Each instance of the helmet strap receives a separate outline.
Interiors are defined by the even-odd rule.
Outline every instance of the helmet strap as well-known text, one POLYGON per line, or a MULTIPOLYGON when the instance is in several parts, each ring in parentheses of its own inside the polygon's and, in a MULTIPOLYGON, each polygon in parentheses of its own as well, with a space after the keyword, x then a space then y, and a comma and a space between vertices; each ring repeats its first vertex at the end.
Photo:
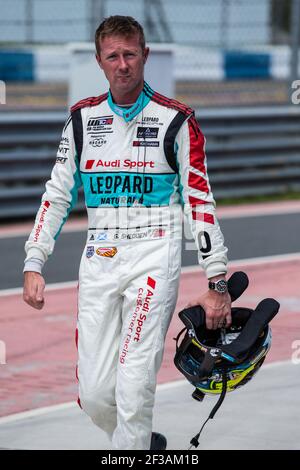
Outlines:
POLYGON ((222 371, 222 391, 219 398, 217 402, 210 413, 207 419, 203 424, 198 434, 197 434, 191 439, 190 443, 191 445, 188 450, 189 450, 193 447, 197 448, 199 445, 199 438, 202 431, 209 419, 213 419, 216 413, 222 404, 225 398, 227 390, 227 370, 226 366, 223 366, 222 371))

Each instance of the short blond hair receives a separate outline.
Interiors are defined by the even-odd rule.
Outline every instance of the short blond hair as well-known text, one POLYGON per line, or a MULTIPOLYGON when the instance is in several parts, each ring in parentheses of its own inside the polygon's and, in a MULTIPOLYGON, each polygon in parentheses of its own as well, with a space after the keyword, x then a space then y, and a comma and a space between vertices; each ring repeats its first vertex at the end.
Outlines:
POLYGON ((144 31, 140 23, 130 16, 125 16, 115 15, 107 18, 103 20, 97 29, 95 33, 95 45, 97 53, 100 55, 100 41, 109 36, 119 36, 130 37, 138 34, 142 50, 146 49, 145 48, 145 40, 144 31))

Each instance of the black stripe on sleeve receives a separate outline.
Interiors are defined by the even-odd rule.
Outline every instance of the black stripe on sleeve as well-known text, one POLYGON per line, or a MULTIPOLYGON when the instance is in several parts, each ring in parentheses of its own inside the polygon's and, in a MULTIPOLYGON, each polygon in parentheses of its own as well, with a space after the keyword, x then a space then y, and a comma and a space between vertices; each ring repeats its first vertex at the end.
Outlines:
POLYGON ((65 132, 68 126, 71 121, 72 116, 70 115, 67 120, 66 119, 65 125, 63 129, 63 132, 65 132))
POLYGON ((164 150, 167 161, 170 167, 174 172, 178 173, 178 169, 174 151, 175 139, 178 132, 180 128, 187 118, 188 117, 184 114, 179 111, 171 122, 166 132, 163 145, 164 145, 164 150))
POLYGON ((81 109, 78 109, 74 111, 73 110, 72 115, 73 130, 75 146, 78 160, 79 164, 80 162, 83 146, 83 127, 82 120, 81 109))

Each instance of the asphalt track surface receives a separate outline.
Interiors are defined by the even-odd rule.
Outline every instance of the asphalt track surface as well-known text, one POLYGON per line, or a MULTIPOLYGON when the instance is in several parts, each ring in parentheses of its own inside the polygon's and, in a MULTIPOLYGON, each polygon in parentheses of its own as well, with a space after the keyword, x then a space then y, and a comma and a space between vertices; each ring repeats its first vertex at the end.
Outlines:
MULTIPOLYGON (((281 254, 300 252, 300 246, 299 236, 300 230, 300 207, 298 213, 289 213, 288 207, 285 213, 265 214, 256 216, 247 214, 236 217, 219 217, 220 225, 225 238, 225 243, 229 250, 228 256, 231 261, 281 254)), ((56 243, 54 253, 49 259, 44 270, 44 275, 47 283, 53 283, 77 280, 79 263, 82 251, 85 244, 86 236, 86 231, 82 229, 78 231, 62 232, 56 243)), ((24 257, 24 245, 30 229, 25 235, 12 237, 8 235, 0 239, 1 266, 0 277, 0 289, 8 289, 22 286, 23 282, 22 272, 24 257)), ((186 244, 192 245, 191 239, 183 239, 182 266, 192 266, 198 263, 196 250, 186 250, 186 244)))

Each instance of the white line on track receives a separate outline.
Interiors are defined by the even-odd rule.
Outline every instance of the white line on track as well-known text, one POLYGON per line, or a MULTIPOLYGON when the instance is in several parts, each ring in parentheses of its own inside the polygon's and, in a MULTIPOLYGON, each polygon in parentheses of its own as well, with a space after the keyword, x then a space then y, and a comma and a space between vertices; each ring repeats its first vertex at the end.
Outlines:
MULTIPOLYGON (((228 263, 228 267, 232 269, 236 267, 250 266, 263 264, 294 261, 300 260, 300 252, 296 252, 296 253, 273 255, 262 257, 251 258, 232 261, 228 263)), ((181 272, 184 274, 189 273, 198 272, 200 268, 197 264, 193 266, 182 267, 181 272)))
POLYGON ((219 220, 226 219, 231 219, 248 217, 252 217, 274 215, 278 215, 282 214, 284 215, 298 213, 300 212, 300 203, 299 199, 294 201, 285 201, 265 203, 249 204, 242 205, 226 206, 222 207, 217 205, 217 216, 219 220))
MULTIPOLYGON (((228 206, 217 206, 217 216, 219 220, 261 216, 300 213, 300 200, 292 200, 290 201, 283 201, 251 204, 247 204, 228 206)), ((15 224, 5 227, 0 227, 0 238, 11 238, 24 236, 28 237, 33 227, 33 220, 32 223, 27 222, 25 223, 15 224)), ((87 231, 88 223, 87 218, 78 219, 74 218, 67 222, 63 228, 62 233, 66 233, 87 231)))
MULTIPOLYGON (((57 405, 53 405, 23 412, 17 413, 7 416, 0 418, 0 425, 12 423, 17 421, 26 419, 30 419, 48 414, 75 408, 79 407, 76 402, 72 401, 73 402, 68 402, 57 405)), ((175 380, 171 382, 166 383, 157 385, 157 391, 162 391, 176 388, 187 384, 187 380, 175 380)), ((263 366, 264 369, 268 369, 283 366, 291 363, 290 359, 287 361, 281 361, 269 363, 263 366)))
MULTIPOLYGON (((0 228, 0 239, 7 238, 23 237, 28 237, 31 232, 33 228, 34 222, 31 223, 31 224, 17 225, 5 227, 0 228)), ((79 221, 74 220, 67 223, 62 229, 62 233, 83 232, 81 231, 87 232, 88 224, 87 220, 79 221)))
MULTIPOLYGON (((78 284, 78 281, 67 281, 69 282, 64 282, 47 284, 46 289, 46 291, 59 290, 71 288, 76 288, 78 284)), ((23 289, 22 287, 19 287, 15 288, 8 289, 2 290, 0 290, 0 297, 2 296, 19 295, 23 293, 23 289)))
MULTIPOLYGON (((233 269, 236 267, 240 267, 258 265, 262 264, 283 262, 296 261, 300 261, 300 252, 295 252, 297 253, 284 254, 253 258, 246 259, 236 260, 229 262, 229 268, 233 269)), ((70 281, 66 282, 62 282, 58 283, 47 284, 46 291, 50 291, 71 288, 76 288, 78 284, 78 281, 70 281)), ((0 297, 3 296, 20 295, 23 291, 22 287, 0 290, 0 297)), ((201 272, 201 269, 199 265, 195 265, 193 266, 186 266, 181 269, 182 274, 187 274, 197 272, 201 272)))

